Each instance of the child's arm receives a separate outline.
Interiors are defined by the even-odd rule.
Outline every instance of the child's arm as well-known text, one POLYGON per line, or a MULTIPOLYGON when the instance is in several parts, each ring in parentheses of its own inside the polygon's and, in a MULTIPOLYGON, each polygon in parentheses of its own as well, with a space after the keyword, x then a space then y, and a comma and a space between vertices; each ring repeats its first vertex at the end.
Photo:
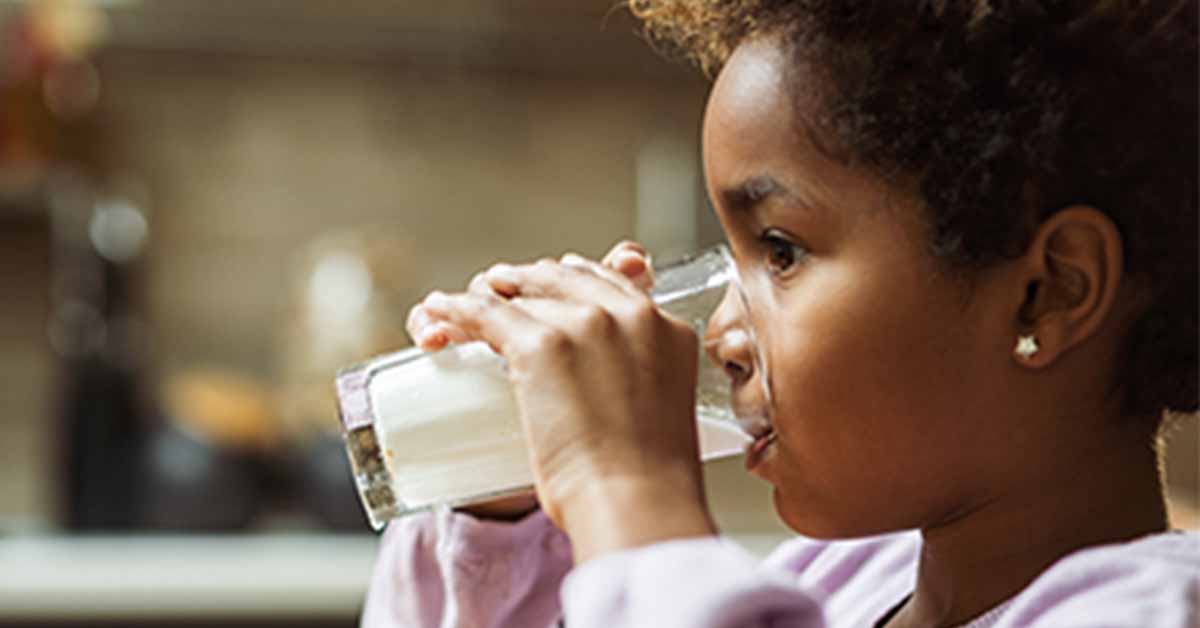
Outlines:
POLYGON ((577 628, 818 628, 826 626, 820 599, 797 585, 795 575, 782 570, 766 568, 732 541, 715 538, 702 538, 661 543, 633 550, 609 554, 593 559, 572 571, 563 585, 562 598, 566 627, 577 628))
POLYGON ((429 628, 449 626, 548 628, 556 625, 561 615, 558 593, 562 579, 571 566, 571 551, 568 539, 537 511, 516 522, 486 521, 458 512, 440 511, 394 520, 384 534, 362 617, 363 628, 429 628))
POLYGON ((826 624, 818 600, 796 587, 795 579, 785 572, 760 568, 758 561, 732 542, 713 538, 664 543, 595 559, 575 570, 562 582, 571 565, 569 542, 539 511, 516 523, 482 521, 461 513, 441 512, 395 520, 386 532, 370 586, 362 620, 363 628, 432 628, 468 626, 483 628, 555 628, 561 618, 569 628, 821 628, 826 624))

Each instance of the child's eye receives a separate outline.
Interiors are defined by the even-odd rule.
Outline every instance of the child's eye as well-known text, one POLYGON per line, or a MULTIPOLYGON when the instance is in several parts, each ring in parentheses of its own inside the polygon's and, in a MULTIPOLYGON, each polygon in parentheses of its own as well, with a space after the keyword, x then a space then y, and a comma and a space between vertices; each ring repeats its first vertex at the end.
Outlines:
POLYGON ((777 275, 785 273, 808 255, 807 251, 801 246, 792 242, 778 232, 772 230, 763 233, 760 238, 766 248, 766 263, 770 272, 777 275))

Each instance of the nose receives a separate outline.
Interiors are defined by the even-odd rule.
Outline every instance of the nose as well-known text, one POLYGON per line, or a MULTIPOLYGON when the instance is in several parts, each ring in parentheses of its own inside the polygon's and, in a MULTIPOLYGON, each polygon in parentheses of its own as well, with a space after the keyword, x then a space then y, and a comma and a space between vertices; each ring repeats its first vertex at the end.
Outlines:
POLYGON ((705 331, 704 346, 709 360, 722 369, 735 385, 747 382, 754 376, 755 357, 753 341, 749 331, 744 308, 736 286, 730 285, 721 302, 711 316, 705 331))

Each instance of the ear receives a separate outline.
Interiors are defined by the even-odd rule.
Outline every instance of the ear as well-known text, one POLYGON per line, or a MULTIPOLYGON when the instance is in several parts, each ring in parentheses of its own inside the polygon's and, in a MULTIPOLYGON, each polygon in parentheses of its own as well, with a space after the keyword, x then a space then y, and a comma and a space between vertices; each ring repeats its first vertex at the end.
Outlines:
POLYGON ((1090 206, 1070 206, 1054 214, 1041 224, 1023 258, 1023 294, 1014 326, 1013 347, 1017 347, 1017 337, 1033 335, 1038 350, 1030 356, 1014 352, 1014 359, 1024 366, 1038 368, 1048 366, 1073 347, 1091 337, 1111 314, 1122 281, 1123 263, 1123 247, 1120 234, 1115 225, 1105 214, 1090 206))

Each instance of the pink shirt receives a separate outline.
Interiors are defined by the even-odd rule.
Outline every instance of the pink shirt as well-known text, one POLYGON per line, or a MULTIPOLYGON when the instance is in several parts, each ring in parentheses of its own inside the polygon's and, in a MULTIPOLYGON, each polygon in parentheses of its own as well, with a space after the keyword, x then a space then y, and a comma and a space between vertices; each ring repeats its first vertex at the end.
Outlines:
MULTIPOLYGON (((765 561, 759 561, 730 540, 707 538, 673 541, 603 556, 572 570, 569 540, 538 512, 516 523, 479 521, 463 514, 441 511, 393 521, 385 533, 361 622, 366 628, 552 628, 562 619, 569 628, 869 628, 913 590, 920 537, 915 531, 850 541, 824 542, 800 538, 784 543, 765 561)), ((1200 534, 1176 532, 1152 535, 1131 542, 1087 548, 1060 559, 1017 595, 965 625, 970 628, 1050 628, 1083 627, 1200 628, 1200 534)))

